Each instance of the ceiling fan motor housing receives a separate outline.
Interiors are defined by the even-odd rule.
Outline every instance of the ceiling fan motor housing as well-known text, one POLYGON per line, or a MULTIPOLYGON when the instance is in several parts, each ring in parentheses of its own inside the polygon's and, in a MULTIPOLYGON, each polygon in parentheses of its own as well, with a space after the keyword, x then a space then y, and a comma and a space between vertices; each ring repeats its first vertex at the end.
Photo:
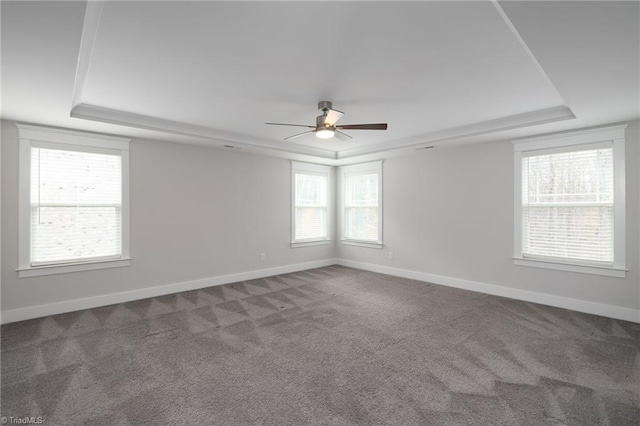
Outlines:
POLYGON ((328 101, 321 101, 319 102, 318 103, 318 109, 324 111, 332 109, 332 102, 328 101))

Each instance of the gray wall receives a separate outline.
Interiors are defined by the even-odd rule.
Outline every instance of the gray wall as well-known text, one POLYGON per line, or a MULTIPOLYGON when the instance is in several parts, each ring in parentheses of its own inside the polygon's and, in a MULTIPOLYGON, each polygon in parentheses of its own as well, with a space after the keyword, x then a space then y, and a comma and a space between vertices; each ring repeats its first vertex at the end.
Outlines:
POLYGON ((2 122, 2 311, 7 310, 218 276, 228 274, 333 258, 336 249, 331 245, 290 249, 290 164, 288 160, 204 147, 135 139, 131 145, 131 249, 133 259, 129 267, 109 269, 18 279, 16 274, 18 239, 18 148, 17 129, 13 122, 2 122), (266 262, 260 262, 260 252, 266 253, 266 262))
POLYGON ((384 250, 348 246, 324 246, 290 249, 290 164, 287 160, 203 147, 134 139, 131 148, 131 231, 133 260, 130 267, 17 279, 17 177, 18 151, 17 130, 12 122, 2 122, 2 182, 2 311, 243 272, 337 257, 380 265, 543 293, 633 309, 640 308, 639 243, 640 152, 637 121, 627 130, 627 279, 622 279, 517 266, 512 263, 513 225, 512 147, 509 141, 416 151, 415 155, 391 158, 384 162, 384 250), (266 262, 259 262, 259 252, 266 252, 266 262), (394 251, 395 260, 388 260, 388 251, 394 251))
POLYGON ((623 279, 519 266, 514 266, 511 258, 513 253, 513 146, 509 141, 416 151, 414 155, 387 159, 383 165, 384 216, 383 225, 384 249, 380 250, 341 245, 337 250, 340 258, 461 279, 480 282, 638 310, 640 304, 639 253, 639 195, 640 179, 638 168, 640 163, 638 125, 636 120, 627 130, 626 159, 627 179, 627 278, 623 279), (396 259, 388 260, 388 251, 393 251, 396 259))

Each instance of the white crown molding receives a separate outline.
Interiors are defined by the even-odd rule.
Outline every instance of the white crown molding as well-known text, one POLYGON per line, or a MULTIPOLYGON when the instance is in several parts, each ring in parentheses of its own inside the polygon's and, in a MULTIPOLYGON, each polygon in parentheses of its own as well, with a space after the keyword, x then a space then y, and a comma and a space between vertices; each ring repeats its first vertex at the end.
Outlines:
POLYGON ((556 86, 548 75, 522 37, 506 13, 497 0, 491 0, 491 1, 497 12, 510 30, 515 38, 519 43, 541 75, 545 78, 547 82, 555 91, 563 102, 565 102, 556 86))
POLYGON ((104 5, 104 1, 87 1, 86 7, 77 62, 75 77, 72 96, 72 108, 81 103, 82 96, 85 84, 86 78, 88 74, 94 45, 97 35, 98 28, 104 5))
POLYGON ((343 165, 378 158, 376 154, 406 151, 453 139, 493 133, 514 129, 527 127, 576 118, 571 109, 565 106, 554 107, 438 131, 366 147, 350 149, 336 152, 330 150, 298 145, 286 142, 278 142, 278 146, 274 146, 274 142, 265 138, 257 138, 242 134, 186 123, 80 103, 71 110, 72 117, 125 126, 229 143, 242 148, 250 148, 252 152, 261 154, 294 159, 295 155, 309 156, 309 161, 317 161, 329 165, 343 165))
MULTIPOLYGON (((342 165, 377 158, 382 154, 398 155, 428 144, 461 138, 492 133, 576 118, 568 106, 559 106, 447 129, 390 141, 370 146, 336 151, 273 140, 145 115, 116 110, 81 102, 87 76, 104 6, 105 1, 89 1, 86 7, 73 91, 71 117, 112 124, 216 141, 233 144, 235 148, 245 148, 254 153, 272 156, 321 162, 328 165, 342 165)), ((493 0, 493 4, 500 15, 541 73, 554 88, 553 83, 523 40, 497 1, 493 0)))
POLYGON ((562 145, 583 144, 625 138, 625 131, 629 123, 622 123, 620 124, 599 126, 580 129, 581 130, 573 130, 550 133, 518 138, 511 140, 515 150, 520 151, 529 149, 533 146, 542 142, 552 141, 552 146, 562 145))
POLYGON ((156 131, 186 136, 227 142, 244 147, 252 147, 276 151, 315 156, 320 158, 334 160, 336 156, 335 151, 292 144, 287 142, 281 142, 278 146, 274 146, 272 140, 253 137, 246 135, 170 120, 91 105, 81 103, 73 108, 70 113, 71 117, 156 131))
POLYGON ((86 141, 87 139, 100 140, 106 140, 116 142, 123 144, 119 149, 129 149, 128 143, 132 140, 129 138, 103 134, 92 132, 72 130, 63 128, 35 125, 18 122, 15 124, 19 131, 20 138, 39 140, 48 140, 52 138, 59 139, 60 143, 68 142, 70 138, 81 138, 86 141))
POLYGON ((413 148, 453 139, 480 135, 527 127, 577 118, 568 106, 558 106, 544 109, 461 126, 387 142, 371 146, 340 151, 337 159, 345 159, 363 155, 408 148, 413 148))

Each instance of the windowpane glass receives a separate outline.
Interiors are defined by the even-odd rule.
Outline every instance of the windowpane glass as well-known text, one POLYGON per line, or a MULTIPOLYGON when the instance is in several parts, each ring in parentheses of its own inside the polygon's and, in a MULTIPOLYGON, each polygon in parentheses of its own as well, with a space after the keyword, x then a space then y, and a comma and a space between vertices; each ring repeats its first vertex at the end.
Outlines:
POLYGON ((121 242, 121 216, 119 207, 75 206, 71 207, 32 207, 32 263, 35 264, 116 256, 120 254, 121 242))
POLYGON ((523 159, 523 197, 522 201, 523 227, 523 256, 558 258, 610 264, 613 262, 614 210, 613 199, 613 148, 603 148, 525 157, 523 159))
POLYGON ((295 239, 298 240, 322 238, 327 238, 327 212, 326 208, 310 207, 296 207, 296 221, 295 228, 296 232, 295 239))
POLYGON ((295 172, 295 210, 294 241, 322 239, 328 238, 328 213, 327 209, 328 201, 328 179, 326 175, 300 173, 302 172, 295 172))
POLYGON ((350 239, 365 241, 379 241, 379 224, 378 207, 348 207, 346 210, 346 236, 350 239))
POLYGON ((113 155, 53 149, 37 148, 32 148, 32 162, 31 197, 32 203, 49 204, 56 203, 90 205, 117 204, 121 204, 121 180, 122 172, 120 155, 113 155))
POLYGON ((31 265, 61 263, 95 258, 116 257, 122 253, 121 246, 122 161, 119 155, 31 147, 31 265))
POLYGON ((368 173, 349 176, 347 177, 346 200, 346 206, 378 206, 378 173, 368 173))
POLYGON ((355 174, 347 174, 345 180, 345 223, 344 227, 346 239, 375 242, 379 241, 379 172, 366 172, 355 174))

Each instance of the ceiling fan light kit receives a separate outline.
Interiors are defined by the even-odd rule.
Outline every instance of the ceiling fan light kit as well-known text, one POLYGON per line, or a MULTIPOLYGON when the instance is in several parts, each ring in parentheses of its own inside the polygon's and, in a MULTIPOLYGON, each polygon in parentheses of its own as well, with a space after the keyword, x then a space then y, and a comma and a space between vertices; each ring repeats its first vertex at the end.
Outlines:
POLYGON ((330 139, 336 137, 342 140, 348 140, 353 138, 349 135, 339 130, 343 129, 350 130, 387 130, 387 123, 367 124, 341 125, 336 125, 337 121, 345 114, 332 108, 332 102, 328 101, 320 101, 317 108, 322 111, 322 115, 317 117, 315 126, 308 125, 281 123, 264 123, 270 125, 305 127, 313 129, 284 138, 286 140, 294 139, 311 133, 315 133, 316 137, 320 139, 330 139))
POLYGON ((320 129, 315 131, 316 137, 320 139, 328 139, 333 138, 335 134, 334 130, 327 128, 323 128, 325 129, 320 129))

